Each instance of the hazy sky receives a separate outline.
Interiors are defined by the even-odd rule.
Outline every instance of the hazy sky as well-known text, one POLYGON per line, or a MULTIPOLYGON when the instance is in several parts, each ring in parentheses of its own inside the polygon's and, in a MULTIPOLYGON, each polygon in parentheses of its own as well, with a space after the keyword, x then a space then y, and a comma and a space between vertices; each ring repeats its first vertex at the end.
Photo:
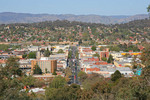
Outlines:
POLYGON ((41 13, 56 14, 74 14, 79 15, 84 14, 88 14, 107 15, 126 15, 143 14, 147 14, 147 10, 146 9, 149 4, 150 4, 150 0, 0 0, 0 12, 10 12, 29 13, 33 13, 37 14, 41 13))

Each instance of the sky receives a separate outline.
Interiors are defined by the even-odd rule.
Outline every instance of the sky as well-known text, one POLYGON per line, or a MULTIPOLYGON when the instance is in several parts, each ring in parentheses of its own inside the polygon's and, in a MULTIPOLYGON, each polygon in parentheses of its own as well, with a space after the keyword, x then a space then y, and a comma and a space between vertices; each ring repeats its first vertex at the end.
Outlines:
POLYGON ((150 3, 150 0, 0 0, 0 12, 11 12, 24 13, 43 14, 43 13, 50 14, 66 14, 85 15, 92 14, 101 15, 107 15, 105 16, 114 15, 128 15, 143 14, 147 14, 147 7, 150 3))

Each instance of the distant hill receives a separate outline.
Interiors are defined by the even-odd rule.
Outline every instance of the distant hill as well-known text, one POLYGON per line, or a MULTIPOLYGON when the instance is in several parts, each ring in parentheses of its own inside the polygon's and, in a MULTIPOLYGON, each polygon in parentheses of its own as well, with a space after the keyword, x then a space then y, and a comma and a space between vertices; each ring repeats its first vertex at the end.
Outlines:
POLYGON ((109 24, 122 23, 126 23, 130 21, 142 19, 148 18, 148 15, 146 14, 142 14, 131 16, 108 16, 92 15, 81 15, 65 14, 56 15, 54 14, 37 14, 21 13, 5 12, 1 13, 0 14, 0 24, 4 24, 17 23, 30 23, 37 22, 50 21, 61 20, 76 21, 85 22, 96 23, 109 24))

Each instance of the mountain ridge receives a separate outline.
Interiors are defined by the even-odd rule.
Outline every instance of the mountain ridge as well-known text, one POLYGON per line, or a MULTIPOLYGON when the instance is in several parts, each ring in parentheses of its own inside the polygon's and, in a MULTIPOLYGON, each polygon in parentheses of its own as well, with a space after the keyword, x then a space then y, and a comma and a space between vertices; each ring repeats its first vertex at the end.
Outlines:
POLYGON ((61 20, 76 21, 83 22, 94 23, 111 24, 115 24, 126 23, 130 21, 142 19, 148 18, 148 14, 144 14, 130 15, 125 15, 107 16, 91 14, 87 15, 82 15, 66 14, 39 14, 23 13, 6 12, 1 12, 0 15, 0 24, 4 24, 19 23, 32 23, 37 22, 50 21, 61 20))

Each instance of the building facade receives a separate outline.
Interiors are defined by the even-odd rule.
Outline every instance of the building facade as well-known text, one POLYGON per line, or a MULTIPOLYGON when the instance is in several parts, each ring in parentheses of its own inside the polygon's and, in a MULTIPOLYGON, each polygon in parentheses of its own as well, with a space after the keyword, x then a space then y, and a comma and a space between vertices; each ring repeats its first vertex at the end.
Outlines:
POLYGON ((54 73, 54 72, 57 68, 57 60, 32 60, 31 63, 31 72, 33 73, 34 66, 37 64, 41 69, 43 73, 54 73))

